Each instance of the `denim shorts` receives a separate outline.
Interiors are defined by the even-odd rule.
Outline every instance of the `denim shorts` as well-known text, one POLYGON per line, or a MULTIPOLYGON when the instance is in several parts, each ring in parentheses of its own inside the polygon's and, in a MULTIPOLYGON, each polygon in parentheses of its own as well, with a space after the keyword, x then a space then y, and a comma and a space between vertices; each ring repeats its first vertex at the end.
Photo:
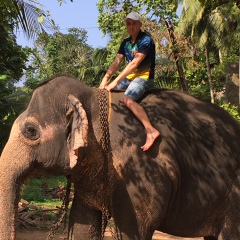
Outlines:
POLYGON ((130 97, 131 98, 135 101, 136 101, 146 92, 152 89, 154 85, 154 81, 153 79, 135 78, 135 79, 131 81, 126 78, 124 79, 118 83, 114 89, 117 90, 126 90, 124 94, 124 96, 130 97))

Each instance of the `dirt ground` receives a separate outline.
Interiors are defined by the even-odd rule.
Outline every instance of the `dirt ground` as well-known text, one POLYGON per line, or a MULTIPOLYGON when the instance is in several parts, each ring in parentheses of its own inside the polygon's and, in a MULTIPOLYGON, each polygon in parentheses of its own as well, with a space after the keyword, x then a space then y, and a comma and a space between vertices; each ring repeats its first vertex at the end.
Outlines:
MULTIPOLYGON (((45 230, 43 231, 37 231, 30 230, 26 231, 18 231, 17 234, 16 240, 46 240, 49 233, 50 232, 45 230)), ((152 239, 153 240, 190 240, 193 238, 183 238, 165 234, 161 232, 155 231, 154 235, 152 239)), ((66 239, 66 236, 63 234, 58 234, 54 236, 53 240, 62 240, 66 239)), ((111 238, 111 233, 108 231, 106 231, 104 239, 109 240, 113 240, 112 236, 111 238)), ((194 238, 194 240, 203 240, 203 238, 194 238)))

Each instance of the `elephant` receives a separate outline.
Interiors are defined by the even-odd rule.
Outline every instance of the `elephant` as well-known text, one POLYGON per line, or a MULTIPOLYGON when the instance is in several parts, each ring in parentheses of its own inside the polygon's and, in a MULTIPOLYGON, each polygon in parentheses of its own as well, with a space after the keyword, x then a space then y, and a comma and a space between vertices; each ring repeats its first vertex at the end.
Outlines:
POLYGON ((65 175, 74 184, 74 196, 68 221, 68 239, 83 240, 93 240, 102 239, 107 223, 111 217, 114 238, 125 240, 151 240, 155 230, 182 237, 227 240, 240 240, 240 123, 215 104, 199 99, 181 91, 165 89, 154 89, 143 95, 139 102, 145 109, 153 125, 161 134, 150 149, 144 152, 140 148, 145 141, 145 132, 141 123, 123 103, 123 91, 108 91, 88 86, 78 79, 66 75, 55 77, 40 84, 33 92, 27 107, 15 120, 0 159, 0 240, 15 239, 16 235, 15 224, 21 183, 34 176, 51 175, 65 175))

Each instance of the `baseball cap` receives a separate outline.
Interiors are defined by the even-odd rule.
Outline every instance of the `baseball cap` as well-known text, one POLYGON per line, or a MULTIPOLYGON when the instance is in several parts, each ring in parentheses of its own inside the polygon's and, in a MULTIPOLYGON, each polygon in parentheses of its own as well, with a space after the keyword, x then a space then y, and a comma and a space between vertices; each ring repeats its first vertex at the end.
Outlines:
POLYGON ((136 21, 140 21, 141 23, 141 16, 136 12, 132 12, 130 13, 126 16, 125 20, 125 22, 127 18, 128 20, 128 18, 133 20, 136 21))

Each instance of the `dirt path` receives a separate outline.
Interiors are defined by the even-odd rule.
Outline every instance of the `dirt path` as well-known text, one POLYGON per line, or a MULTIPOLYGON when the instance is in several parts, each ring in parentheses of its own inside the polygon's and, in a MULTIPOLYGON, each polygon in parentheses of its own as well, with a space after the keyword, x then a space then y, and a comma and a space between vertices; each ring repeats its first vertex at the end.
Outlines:
MULTIPOLYGON (((18 231, 17 234, 16 240, 46 240, 48 235, 49 231, 37 231, 33 230, 35 231, 18 231)), ((177 237, 170 235, 165 234, 157 231, 156 230, 152 239, 153 240, 190 240, 193 238, 185 238, 177 237)), ((54 236, 53 240, 62 240, 66 239, 64 235, 62 234, 58 234, 54 236)), ((111 238, 111 234, 108 230, 105 234, 105 235, 104 239, 109 240, 113 240, 112 236, 111 238)), ((194 238, 194 240, 203 240, 203 238, 194 238)))

